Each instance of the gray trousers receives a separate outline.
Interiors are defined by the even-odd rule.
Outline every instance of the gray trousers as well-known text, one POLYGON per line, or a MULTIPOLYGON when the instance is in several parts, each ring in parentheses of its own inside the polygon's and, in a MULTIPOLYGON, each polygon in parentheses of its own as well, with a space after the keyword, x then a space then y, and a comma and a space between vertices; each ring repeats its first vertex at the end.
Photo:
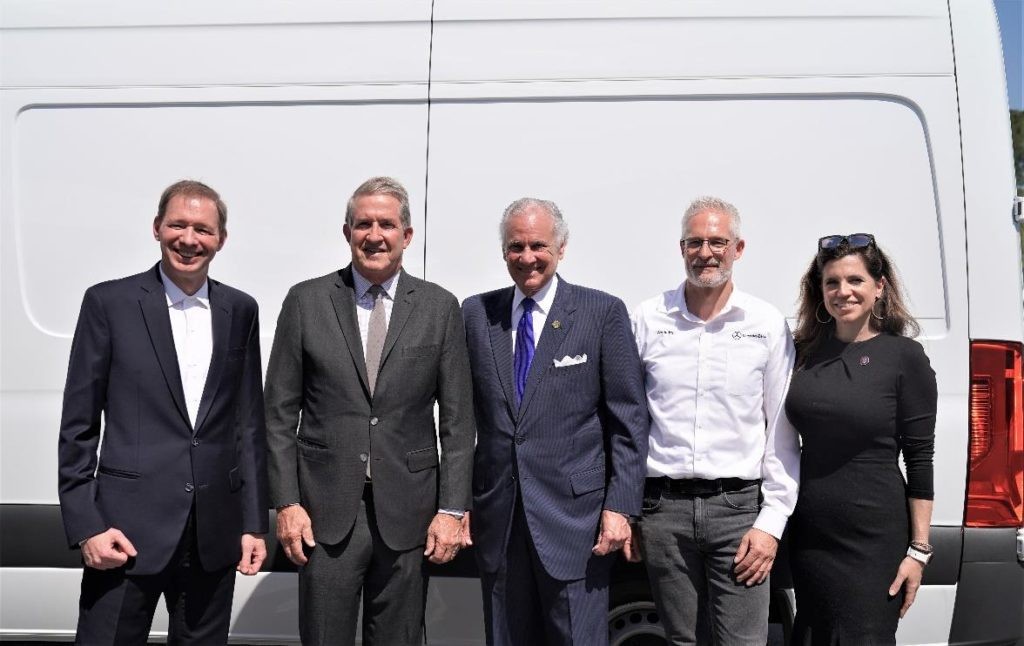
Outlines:
POLYGON ((665 491, 660 480, 651 478, 645 485, 643 513, 638 525, 644 558, 656 604, 670 645, 763 646, 767 641, 770 591, 768 581, 750 588, 734 580, 734 561, 741 538, 752 527, 759 510, 759 485, 753 484, 736 491, 691 495, 665 491))
POLYGON ((372 497, 368 491, 364 495, 356 521, 349 535, 338 545, 325 545, 318 542, 313 549, 306 548, 308 563, 299 569, 299 617, 301 642, 305 646, 354 646, 359 605, 362 597, 362 645, 367 646, 420 646, 424 640, 424 614, 427 582, 422 546, 403 552, 393 551, 385 545, 378 531, 372 497))

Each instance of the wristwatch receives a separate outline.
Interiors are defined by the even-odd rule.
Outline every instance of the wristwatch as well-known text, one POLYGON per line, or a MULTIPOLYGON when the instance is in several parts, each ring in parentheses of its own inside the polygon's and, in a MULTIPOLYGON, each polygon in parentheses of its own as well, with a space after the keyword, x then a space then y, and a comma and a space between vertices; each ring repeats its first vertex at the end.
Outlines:
POLYGON ((911 543, 908 547, 906 554, 907 556, 919 562, 923 565, 927 565, 933 555, 933 551, 930 545, 922 543, 911 543))

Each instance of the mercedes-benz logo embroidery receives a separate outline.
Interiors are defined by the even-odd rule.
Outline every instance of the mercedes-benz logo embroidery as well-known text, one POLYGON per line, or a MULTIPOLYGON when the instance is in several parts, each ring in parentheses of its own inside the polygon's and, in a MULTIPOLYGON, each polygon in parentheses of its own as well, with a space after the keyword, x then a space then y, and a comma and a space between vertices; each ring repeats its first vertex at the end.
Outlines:
POLYGON ((734 331, 732 335, 732 339, 738 340, 744 338, 744 334, 742 332, 738 331, 734 331))
POLYGON ((859 362, 861 366, 865 366, 869 364, 870 362, 870 357, 866 355, 862 356, 861 355, 859 362))

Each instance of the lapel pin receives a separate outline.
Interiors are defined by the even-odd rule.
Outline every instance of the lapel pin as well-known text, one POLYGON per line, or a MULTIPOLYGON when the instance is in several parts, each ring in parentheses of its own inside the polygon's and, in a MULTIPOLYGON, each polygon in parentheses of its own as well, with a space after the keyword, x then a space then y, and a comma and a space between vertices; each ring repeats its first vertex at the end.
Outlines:
POLYGON ((553 329, 560 329, 562 323, 558 320, 554 320, 551 325, 553 329))
POLYGON ((870 362, 870 357, 865 355, 865 356, 860 357, 860 361, 859 362, 861 366, 865 366, 869 364, 870 362))

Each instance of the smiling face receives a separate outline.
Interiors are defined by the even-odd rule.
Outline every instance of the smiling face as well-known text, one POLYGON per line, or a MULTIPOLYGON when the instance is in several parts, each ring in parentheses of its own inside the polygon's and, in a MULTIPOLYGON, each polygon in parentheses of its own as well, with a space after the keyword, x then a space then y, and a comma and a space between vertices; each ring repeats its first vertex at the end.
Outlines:
POLYGON ((514 282, 526 296, 531 297, 546 285, 555 274, 558 263, 564 255, 565 244, 557 240, 554 217, 540 205, 530 205, 508 219, 505 226, 504 245, 504 255, 509 273, 514 282))
POLYGON ((343 231, 351 249, 353 267, 373 284, 382 284, 401 269, 403 251, 410 244, 413 233, 412 227, 402 227, 400 201, 388 194, 360 195, 354 202, 354 210, 351 225, 345 224, 343 231))
POLYGON ((885 286, 884 279, 876 281, 869 273, 861 255, 853 253, 826 263, 822 270, 822 286, 825 308, 835 320, 837 338, 849 342, 869 338, 875 334, 870 325, 872 308, 876 300, 882 296, 885 286))
POLYGON ((167 204, 166 212, 162 218, 158 217, 154 220, 153 229, 154 236, 160 244, 162 259, 161 266, 166 276, 187 294, 193 294, 200 288, 207 277, 209 265, 216 254, 223 246, 228 233, 220 227, 216 204, 210 199, 196 196, 179 194, 174 196, 167 204))
POLYGON ((742 256, 745 243, 742 239, 736 240, 730 231, 730 219, 728 215, 714 211, 705 211, 693 216, 690 220, 680 245, 686 268, 688 282, 695 287, 710 289, 719 288, 730 281, 733 262, 742 256), (689 249, 686 243, 686 239, 704 239, 711 240, 716 238, 730 241, 722 252, 713 252, 709 243, 703 243, 699 248, 689 249))

